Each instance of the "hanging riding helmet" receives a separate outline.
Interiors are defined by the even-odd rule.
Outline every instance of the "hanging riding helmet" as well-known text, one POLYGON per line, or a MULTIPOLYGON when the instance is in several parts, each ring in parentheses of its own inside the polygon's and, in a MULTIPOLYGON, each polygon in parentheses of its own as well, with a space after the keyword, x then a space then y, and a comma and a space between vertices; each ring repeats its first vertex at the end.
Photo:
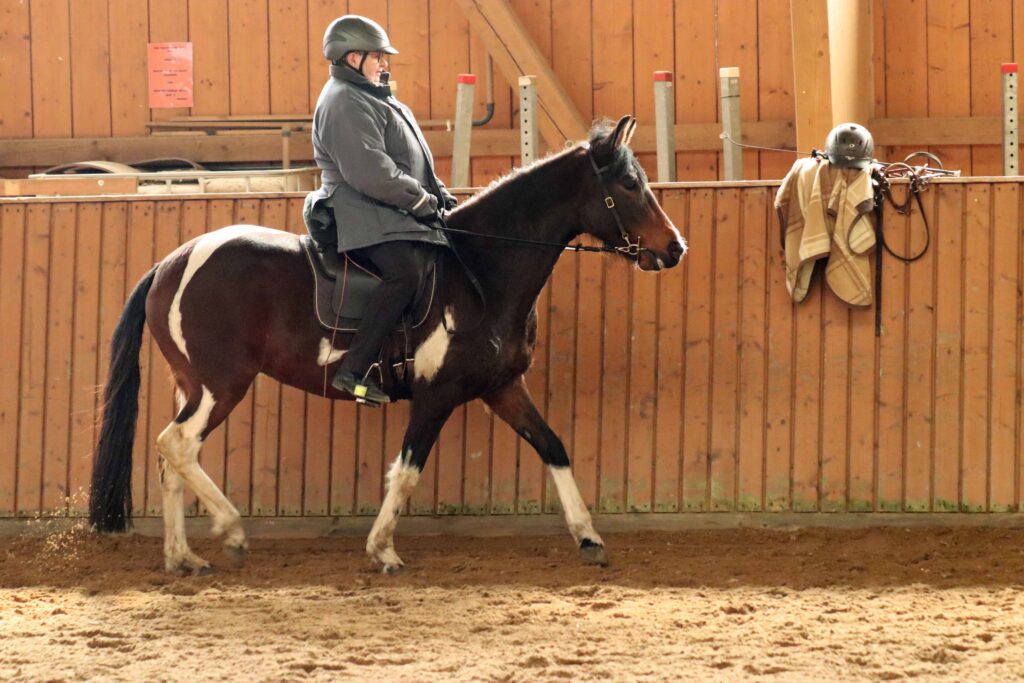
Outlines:
POLYGON ((828 136, 824 150, 831 164, 838 167, 863 169, 868 167, 873 161, 874 144, 872 134, 864 127, 855 123, 843 123, 832 129, 828 136))
POLYGON ((385 31, 379 24, 372 20, 358 15, 346 15, 333 20, 325 32, 323 42, 323 55, 330 61, 337 62, 343 59, 346 54, 353 51, 366 52, 383 52, 387 54, 398 54, 397 50, 391 46, 390 41, 385 31))

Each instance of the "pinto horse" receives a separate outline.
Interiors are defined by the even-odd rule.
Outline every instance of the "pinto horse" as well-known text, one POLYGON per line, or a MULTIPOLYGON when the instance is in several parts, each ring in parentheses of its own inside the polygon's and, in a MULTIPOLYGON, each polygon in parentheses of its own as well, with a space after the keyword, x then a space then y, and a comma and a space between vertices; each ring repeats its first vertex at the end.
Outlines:
MULTIPOLYGON (((424 323, 389 341, 383 358, 412 355, 410 372, 382 373, 383 388, 393 399, 411 399, 410 415, 401 450, 387 474, 387 494, 367 540, 367 554, 389 574, 404 565, 394 548, 393 531, 443 425, 456 407, 478 397, 535 449, 553 477, 570 531, 585 561, 606 565, 605 549, 572 475, 564 446, 534 406, 524 379, 536 342, 536 300, 567 243, 585 232, 648 272, 676 266, 687 249, 684 240, 655 198, 628 145, 636 122, 626 115, 615 126, 596 124, 588 140, 508 175, 460 206, 448 217, 453 251, 441 250, 441 279, 424 323)), ((202 574, 212 570, 211 564, 191 551, 185 538, 183 492, 186 482, 211 513, 213 535, 222 535, 225 554, 238 561, 248 555, 248 542, 237 510, 199 465, 198 454, 205 438, 228 416, 260 372, 286 384, 334 399, 349 399, 326 383, 352 335, 328 338, 312 311, 314 281, 297 235, 263 227, 236 224, 196 238, 170 253, 141 279, 130 296, 114 333, 101 430, 92 478, 90 520, 100 532, 124 531, 130 522, 132 451, 140 387, 139 354, 145 322, 169 365, 177 388, 177 415, 157 438, 163 498, 165 568, 170 572, 202 574)))

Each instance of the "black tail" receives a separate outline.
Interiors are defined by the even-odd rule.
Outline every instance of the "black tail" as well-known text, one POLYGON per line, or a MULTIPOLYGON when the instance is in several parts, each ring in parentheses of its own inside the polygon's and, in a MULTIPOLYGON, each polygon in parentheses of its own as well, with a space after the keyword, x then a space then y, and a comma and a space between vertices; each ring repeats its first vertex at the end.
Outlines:
POLYGON ((155 266, 137 284, 129 298, 112 337, 110 364, 105 390, 103 415, 100 435, 94 460, 90 499, 90 523, 101 532, 124 532, 131 523, 132 500, 131 491, 132 451, 138 412, 138 397, 140 386, 139 355, 146 316, 145 303, 157 270, 155 266))

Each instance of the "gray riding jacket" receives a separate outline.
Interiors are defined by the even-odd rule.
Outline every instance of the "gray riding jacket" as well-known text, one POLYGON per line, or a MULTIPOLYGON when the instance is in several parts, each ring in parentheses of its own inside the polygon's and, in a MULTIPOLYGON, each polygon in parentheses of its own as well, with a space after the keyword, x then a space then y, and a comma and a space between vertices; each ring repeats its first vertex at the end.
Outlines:
POLYGON ((338 232, 338 251, 357 249, 389 241, 408 240, 447 245, 442 233, 417 220, 411 213, 423 209, 430 193, 436 197, 438 206, 445 207, 451 196, 434 172, 432 155, 411 110, 393 97, 387 85, 377 86, 356 71, 343 66, 332 65, 330 78, 321 91, 313 118, 312 139, 315 160, 322 172, 322 187, 317 194, 331 198, 338 232))

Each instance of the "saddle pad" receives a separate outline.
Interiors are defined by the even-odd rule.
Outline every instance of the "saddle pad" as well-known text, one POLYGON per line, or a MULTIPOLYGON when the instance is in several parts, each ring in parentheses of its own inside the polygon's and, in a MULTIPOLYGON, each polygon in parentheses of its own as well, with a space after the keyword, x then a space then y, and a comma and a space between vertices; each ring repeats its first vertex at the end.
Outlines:
MULTIPOLYGON (((300 240, 314 279, 314 307, 319 324, 326 329, 354 333, 365 313, 369 300, 380 281, 379 277, 347 255, 334 252, 320 252, 314 241, 307 236, 301 236, 300 240)), ((416 327, 424 320, 432 302, 436 277, 436 268, 431 264, 413 306, 415 322, 411 326, 416 327)))

